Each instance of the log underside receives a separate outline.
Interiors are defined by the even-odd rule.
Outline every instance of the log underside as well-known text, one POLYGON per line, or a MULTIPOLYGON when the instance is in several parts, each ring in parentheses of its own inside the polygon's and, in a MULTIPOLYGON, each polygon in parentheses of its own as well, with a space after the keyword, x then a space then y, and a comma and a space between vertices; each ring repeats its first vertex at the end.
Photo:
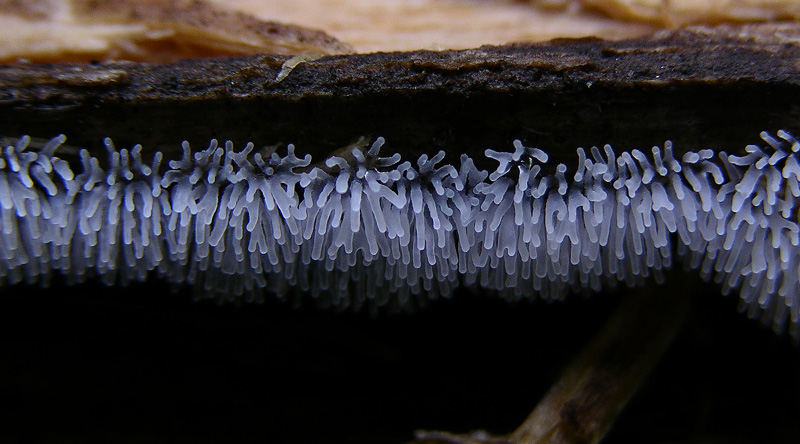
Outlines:
POLYGON ((538 44, 489 47, 466 51, 387 53, 327 57, 298 64, 282 81, 275 80, 287 57, 271 56, 189 60, 170 65, 111 63, 72 65, 17 65, 0 67, 0 135, 49 138, 64 132, 70 145, 100 150, 102 137, 111 136, 120 147, 141 143, 146 152, 158 149, 176 154, 182 139, 202 147, 211 138, 234 141, 239 147, 249 140, 261 146, 294 143, 301 153, 310 152, 317 160, 363 136, 387 138, 389 148, 402 153, 480 153, 486 148, 507 148, 515 138, 553 153, 554 160, 570 163, 576 147, 610 143, 617 149, 648 148, 670 138, 680 150, 709 148, 734 152, 757 140, 759 131, 800 131, 799 26, 791 24, 745 27, 698 28, 629 41, 569 40, 538 44))
MULTIPOLYGON (((293 143, 318 159, 362 136, 385 136, 389 147, 408 156, 445 149, 452 155, 481 152, 484 148, 508 148, 515 137, 548 150, 553 162, 573 163, 574 147, 609 143, 621 149, 645 148, 671 138, 678 150, 708 148, 734 152, 757 139, 759 131, 785 129, 800 134, 800 60, 799 27, 790 24, 695 29, 622 42, 583 40, 481 48, 477 50, 332 56, 300 63, 283 81, 274 80, 289 57, 269 56, 184 61, 169 65, 110 63, 75 65, 14 65, 0 68, 0 135, 46 138, 65 132, 69 145, 102 151, 101 138, 111 135, 119 147, 141 142, 149 153, 157 149, 176 154, 181 139, 203 147, 211 137, 233 140, 239 147, 251 140, 261 145, 293 143)), ((398 333, 415 329, 411 321, 388 333, 374 343, 360 332, 353 343, 370 348, 380 362, 378 373, 401 367, 400 373, 349 379, 350 370, 336 371, 337 357, 284 371, 246 357, 263 352, 265 344, 236 343, 249 333, 263 341, 279 332, 260 326, 263 319, 239 312, 166 307, 194 335, 210 328, 223 339, 203 339, 221 350, 236 350, 235 368, 204 361, 198 367, 233 380, 243 372, 251 383, 258 378, 252 364, 269 376, 298 386, 333 375, 354 386, 365 382, 378 387, 413 371, 462 373, 460 387, 436 396, 447 404, 465 403, 486 413, 485 403, 509 404, 492 393, 471 404, 465 391, 479 391, 490 364, 470 365, 483 356, 470 356, 460 365, 441 365, 437 359, 456 361, 460 356, 428 348, 411 369, 401 363, 415 360, 414 351, 390 347, 398 333), (210 319, 212 327, 197 326, 210 319), (397 355, 385 357, 387 348, 397 355)), ((763 367, 732 357, 733 373, 755 375, 741 384, 763 384, 775 393, 784 386, 769 379, 774 371, 786 377, 786 391, 765 400, 752 390, 739 409, 761 405, 776 415, 799 411, 800 390, 787 368, 799 368, 796 353, 787 357, 786 344, 763 333, 774 353, 763 367)), ((14 338, 12 332, 45 311, 52 324, 66 329, 60 313, 31 306, 18 287, 6 303, 23 316, 2 321, 13 364, 4 366, 8 381, 33 368, 58 387, 55 392, 73 394, 49 368, 72 364, 66 359, 24 349, 26 341, 14 338)), ((533 335, 511 339, 512 345, 491 359, 495 366, 546 367, 545 373, 554 376, 566 359, 552 359, 562 341, 572 353, 580 342, 561 324, 563 338, 551 337, 548 331, 523 329, 505 333, 533 335)), ((705 398, 679 397, 663 401, 663 392, 644 415, 656 423, 626 442, 669 435, 671 424, 652 419, 660 414, 681 424, 678 428, 730 438, 745 419, 713 400, 714 413, 730 416, 710 433, 697 424, 720 424, 719 419, 681 420, 660 411, 663 402, 701 414, 705 398)), ((189 374, 193 369, 172 362, 171 354, 191 340, 167 327, 173 318, 156 315, 159 334, 143 334, 144 342, 157 351, 137 351, 148 362, 168 361, 189 374)), ((109 310, 141 332, 152 318, 133 298, 120 301, 97 300, 97 288, 90 290, 92 303, 113 305, 109 310), (132 305, 143 313, 123 314, 132 305)), ((264 407, 230 394, 232 384, 209 383, 213 400, 242 404, 263 414, 286 415, 280 402, 264 407)), ((114 332, 106 344, 93 343, 84 362, 114 347, 114 338, 129 348, 141 338, 120 327, 99 322, 97 328, 114 332)), ((764 431, 755 424, 743 442, 796 437, 799 432, 792 426, 764 431)), ((308 329, 290 346, 302 349, 327 334, 330 319, 308 329)), ((705 391, 715 376, 704 372, 704 383, 693 382, 691 374, 676 382, 661 374, 660 382, 705 391)), ((304 402, 288 401, 291 410, 318 401, 320 382, 299 390, 304 402)), ((458 328, 502 328, 504 320, 481 323, 482 308, 471 308, 476 321, 458 328)), ((66 311, 95 326, 78 298, 72 298, 66 311)), ((331 412, 343 404, 370 419, 370 412, 357 401, 331 400, 331 412)), ((688 366, 714 348, 701 345, 678 360, 688 366)), ((105 382, 103 386, 137 400, 137 393, 121 383, 105 382)), ((185 401, 176 404, 209 422, 208 412, 185 401)), ((416 339, 421 342, 450 327, 438 324, 416 339)), ((160 375, 156 386, 166 390, 179 380, 160 375)), ((70 332, 69 337, 82 341, 96 334, 89 327, 85 334, 70 332)), ((381 389, 401 400, 406 394, 390 385, 381 389)), ((592 333, 597 325, 571 325, 577 331, 592 333)), ((256 382, 258 394, 266 397, 271 385, 256 382)), ((309 417, 332 414, 311 408, 301 412, 309 417)), ((188 386, 179 390, 179 396, 197 401, 188 386)), ((302 439, 285 430, 279 434, 282 441, 302 439)), ((708 337, 714 335, 699 323, 692 327, 708 337)), ((534 399, 545 391, 540 382, 530 395, 534 399)), ((504 418, 486 426, 506 427, 510 421, 504 418)), ((350 336, 333 348, 348 350, 350 336)), ((45 334, 32 341, 42 345, 52 338, 45 334)), ((386 403, 386 392, 367 403, 386 403)), ((312 443, 330 434, 310 433, 312 443)), ((15 385, 4 389, 24 399, 15 385)), ((382 442, 401 442, 399 438, 382 436, 382 442)), ((484 426, 470 417, 466 427, 484 426)), ((169 407, 153 406, 154 411, 166 414, 169 407)), ((275 353, 291 361, 292 352, 275 353)), ((542 303, 524 310, 547 309, 542 303)), ((194 384, 207 380, 189 375, 194 384)), ((292 391, 277 391, 290 400, 292 391)), ((288 345, 279 343, 266 346, 279 349, 288 345)), ((202 359, 190 350, 180 353, 202 359)), ((500 370, 489 377, 505 378, 500 370)), ((370 390, 354 391, 365 398, 370 390)), ((508 385, 499 389, 516 395, 508 385)), ((478 352, 491 353, 491 344, 478 352)), ((147 392, 147 384, 133 385, 147 392)), ((746 349, 756 354, 758 344, 746 349)), ((278 430, 280 421, 268 420, 278 430)), ((108 365, 115 372, 125 367, 108 365)), ((678 343, 694 343, 685 337, 678 343)))

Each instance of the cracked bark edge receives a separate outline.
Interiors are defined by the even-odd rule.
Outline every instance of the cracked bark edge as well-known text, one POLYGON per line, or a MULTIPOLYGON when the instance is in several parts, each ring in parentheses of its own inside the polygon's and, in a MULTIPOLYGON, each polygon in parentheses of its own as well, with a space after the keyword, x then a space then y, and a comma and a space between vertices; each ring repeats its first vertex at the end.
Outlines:
POLYGON ((515 138, 553 153, 553 162, 571 162, 575 147, 609 143, 619 149, 646 148, 673 139, 677 150, 709 148, 734 152, 753 141, 761 130, 800 131, 800 23, 699 27, 617 42, 594 39, 559 40, 538 44, 517 44, 460 51, 425 51, 329 56, 299 64, 285 78, 275 81, 288 57, 271 55, 187 60, 168 65, 121 62, 93 64, 16 65, 0 67, 0 135, 49 138, 65 132, 69 144, 102 150, 101 138, 111 136, 119 147, 141 142, 146 151, 159 150, 176 154, 183 139, 202 146, 212 137, 268 145, 294 142, 300 152, 313 154, 316 160, 362 136, 384 136, 394 151, 416 154, 444 149, 474 154, 488 147, 506 147, 515 138))

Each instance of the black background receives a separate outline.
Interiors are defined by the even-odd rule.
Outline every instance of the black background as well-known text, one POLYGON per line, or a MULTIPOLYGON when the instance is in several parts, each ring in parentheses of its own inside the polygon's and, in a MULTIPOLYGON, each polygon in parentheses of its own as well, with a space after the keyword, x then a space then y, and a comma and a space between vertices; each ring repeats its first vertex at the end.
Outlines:
MULTIPOLYGON (((194 302, 189 288, 174 292, 156 279, 128 287, 108 287, 94 283, 68 287, 56 283, 49 289, 19 285, 2 288, 0 295, 0 391, 0 443, 161 442, 398 443, 409 441, 417 428, 463 432, 480 429, 507 434, 523 421, 564 365, 597 330, 619 299, 619 294, 576 295, 565 302, 527 302, 510 304, 492 297, 463 292, 410 315, 338 313, 307 307, 296 308, 268 297, 264 304, 220 305, 212 301, 194 302)), ((660 364, 626 408, 604 443, 674 442, 753 443, 800 442, 800 352, 787 337, 779 337, 736 312, 736 297, 721 297, 714 286, 697 288, 691 317, 660 364)))

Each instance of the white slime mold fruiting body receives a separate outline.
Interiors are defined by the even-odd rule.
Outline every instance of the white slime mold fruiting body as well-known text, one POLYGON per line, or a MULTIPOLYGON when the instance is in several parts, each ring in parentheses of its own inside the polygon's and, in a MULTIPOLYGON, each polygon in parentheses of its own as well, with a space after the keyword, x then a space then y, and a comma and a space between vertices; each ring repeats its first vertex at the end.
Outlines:
POLYGON ((229 141, 221 148, 214 139, 205 150, 192 154, 188 143, 183 143, 183 157, 161 172, 162 155, 157 152, 150 167, 141 162, 141 146, 119 150, 106 138, 110 161, 106 170, 85 150, 80 153, 82 172, 76 176, 55 150, 66 138, 53 138, 38 152, 28 149, 28 137, 4 149, 0 161, 0 279, 9 282, 46 280, 54 270, 75 282, 95 274, 107 283, 143 280, 152 272, 173 282, 196 284, 204 293, 228 298, 268 289, 281 295, 294 285, 315 295, 326 294, 333 306, 407 304, 412 295, 427 297, 450 294, 456 286, 477 286, 493 290, 508 298, 529 297, 561 298, 571 290, 596 289, 622 281, 634 285, 672 265, 674 250, 683 263, 722 284, 725 292, 738 288, 745 309, 781 330, 789 323, 793 335, 800 338, 800 231, 796 201, 800 196, 800 142, 782 130, 776 138, 762 132, 766 148, 750 145, 743 157, 703 150, 676 159, 670 142, 648 154, 635 150, 617 156, 609 146, 578 151, 578 167, 571 177, 562 163, 551 176, 541 172, 549 156, 516 140, 513 152, 485 151, 500 164, 492 174, 477 169, 471 159, 463 154, 460 167, 440 165, 445 153, 401 163, 399 155, 380 157, 381 137, 368 150, 354 149, 350 160, 328 157, 325 169, 310 166, 311 157, 297 158, 290 144, 287 156, 252 154, 252 143, 237 153, 229 141))

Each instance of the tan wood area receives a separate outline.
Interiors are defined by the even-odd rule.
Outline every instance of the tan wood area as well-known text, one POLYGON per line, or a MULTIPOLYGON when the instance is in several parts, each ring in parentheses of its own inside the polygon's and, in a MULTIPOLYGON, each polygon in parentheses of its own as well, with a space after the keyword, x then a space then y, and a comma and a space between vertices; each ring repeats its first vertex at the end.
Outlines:
POLYGON ((0 61, 30 60, 36 62, 106 60, 119 59, 139 61, 167 62, 184 57, 263 53, 286 54, 335 54, 352 52, 403 51, 419 49, 463 49, 482 45, 594 36, 607 39, 630 38, 686 24, 715 24, 726 22, 792 20, 800 16, 800 3, 792 0, 537 0, 533 1, 493 0, 278 0, 269 2, 253 0, 110 0, 0 0, 0 25, 5 30, 0 37, 0 61))

